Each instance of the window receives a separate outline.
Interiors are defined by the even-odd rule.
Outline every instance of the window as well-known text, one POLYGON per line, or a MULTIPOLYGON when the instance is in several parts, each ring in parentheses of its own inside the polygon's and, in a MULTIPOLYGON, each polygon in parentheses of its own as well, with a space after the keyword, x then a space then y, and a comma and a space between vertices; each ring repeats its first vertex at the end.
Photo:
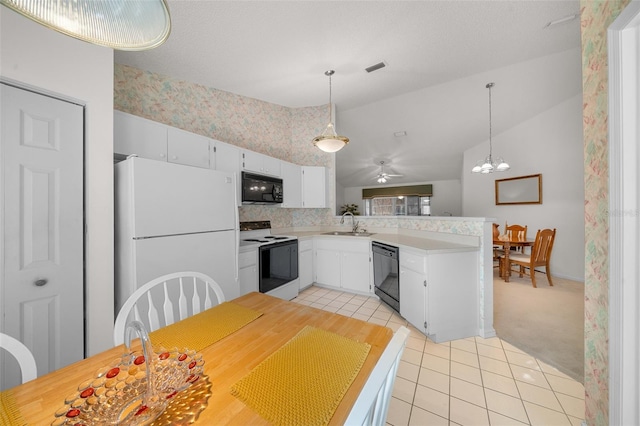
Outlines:
POLYGON ((385 197, 376 197, 365 199, 365 215, 370 216, 394 216, 398 215, 415 216, 430 216, 430 197, 424 196, 404 196, 385 197))

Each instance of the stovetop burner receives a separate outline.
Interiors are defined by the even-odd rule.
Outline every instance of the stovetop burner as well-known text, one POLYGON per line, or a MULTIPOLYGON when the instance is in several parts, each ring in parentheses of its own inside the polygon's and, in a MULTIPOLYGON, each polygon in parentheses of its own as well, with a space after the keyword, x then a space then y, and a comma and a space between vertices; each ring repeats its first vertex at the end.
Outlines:
POLYGON ((271 235, 271 228, 270 221, 256 221, 252 222, 240 222, 240 235, 241 241, 240 245, 254 245, 275 244, 276 242, 280 242, 288 240, 297 239, 296 237, 281 235, 271 235))

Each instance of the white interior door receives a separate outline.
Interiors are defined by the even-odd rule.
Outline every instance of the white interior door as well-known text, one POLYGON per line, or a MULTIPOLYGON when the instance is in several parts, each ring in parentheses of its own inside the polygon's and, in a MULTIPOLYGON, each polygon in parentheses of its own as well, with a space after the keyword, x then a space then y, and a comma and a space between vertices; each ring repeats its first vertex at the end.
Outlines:
MULTIPOLYGON (((83 108, 77 105, 0 83, 1 115, 0 151, 2 155, 2 168, 0 189, 2 212, 1 242, 2 258, 2 273, 0 277, 0 330, 22 341, 34 353, 39 376, 84 358, 83 260, 83 108)), ((17 372, 7 356, 2 362, 0 389, 19 384, 17 372)))

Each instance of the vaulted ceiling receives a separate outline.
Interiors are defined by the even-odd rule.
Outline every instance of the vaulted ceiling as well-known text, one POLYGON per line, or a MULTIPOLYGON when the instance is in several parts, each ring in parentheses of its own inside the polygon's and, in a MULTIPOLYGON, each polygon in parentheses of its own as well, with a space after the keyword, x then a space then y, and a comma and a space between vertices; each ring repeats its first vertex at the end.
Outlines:
POLYGON ((336 71, 332 79, 332 99, 336 107, 336 126, 339 133, 349 137, 352 142, 337 154, 337 178, 343 186, 362 186, 374 184, 378 161, 385 160, 390 164, 387 171, 404 174, 394 182, 417 182, 460 178, 463 150, 488 140, 488 93, 485 84, 493 80, 497 85, 492 89, 494 135, 581 92, 580 29, 578 18, 544 28, 547 24, 579 13, 579 0, 443 1, 255 1, 168 0, 173 25, 170 39, 158 48, 143 52, 115 52, 115 62, 289 107, 321 105, 328 102, 328 78, 323 74, 328 68, 336 71), (385 67, 370 73, 364 69, 384 61, 385 67), (393 136, 397 132, 406 132, 405 136, 393 136))

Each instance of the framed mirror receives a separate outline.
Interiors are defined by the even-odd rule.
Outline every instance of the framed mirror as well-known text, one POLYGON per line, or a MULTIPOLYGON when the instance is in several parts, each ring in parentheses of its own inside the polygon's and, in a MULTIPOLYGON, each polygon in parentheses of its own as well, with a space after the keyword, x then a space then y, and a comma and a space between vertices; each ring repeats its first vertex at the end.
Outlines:
POLYGON ((495 180, 495 197, 496 205, 531 204, 542 204, 542 178, 540 174, 531 175, 504 179, 495 180))

